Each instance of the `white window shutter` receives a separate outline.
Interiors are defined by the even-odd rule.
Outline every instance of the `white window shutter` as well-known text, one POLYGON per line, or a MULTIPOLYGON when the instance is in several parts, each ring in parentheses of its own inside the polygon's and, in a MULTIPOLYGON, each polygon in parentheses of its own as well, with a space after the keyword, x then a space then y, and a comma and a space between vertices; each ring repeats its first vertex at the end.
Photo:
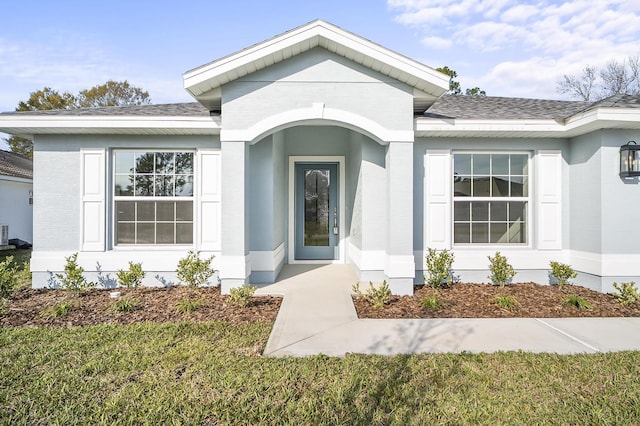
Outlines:
POLYGON ((106 151, 103 149, 83 149, 81 152, 81 173, 82 177, 81 182, 82 187, 81 238, 81 251, 105 251, 106 222, 105 224, 106 161, 106 151))
POLYGON ((425 195, 424 228, 424 234, 425 248, 446 249, 451 248, 451 228, 452 224, 451 205, 452 196, 451 191, 451 152, 447 150, 427 150, 425 157, 425 167, 424 190, 425 195))
POLYGON ((537 169, 536 167, 537 222, 537 235, 538 249, 562 249, 562 206, 561 199, 562 177, 562 155, 560 151, 550 151, 542 150, 537 152, 536 159, 537 169))
POLYGON ((198 173, 199 191, 197 219, 198 246, 200 250, 209 251, 217 251, 221 249, 221 211, 220 207, 221 193, 221 156, 219 150, 199 150, 197 154, 198 162, 197 175, 198 173))

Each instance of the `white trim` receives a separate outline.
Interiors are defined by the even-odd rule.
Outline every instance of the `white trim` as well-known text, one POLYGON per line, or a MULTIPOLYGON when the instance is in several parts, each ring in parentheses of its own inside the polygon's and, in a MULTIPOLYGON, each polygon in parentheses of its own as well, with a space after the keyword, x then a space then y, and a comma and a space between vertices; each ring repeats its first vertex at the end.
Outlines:
POLYGON ((599 276, 622 276, 636 277, 640 276, 640 254, 601 254, 574 250, 570 250, 569 255, 570 263, 573 269, 599 276))
POLYGON ((207 250, 212 251, 221 249, 221 231, 222 227, 221 220, 221 149, 200 149, 195 153, 194 164, 194 177, 195 185, 194 192, 196 207, 194 211, 194 230, 196 234, 194 241, 199 250, 207 250), (204 166, 206 162, 208 167, 204 166))
POLYGON ((387 277, 396 279, 401 278, 409 278, 413 281, 415 274, 415 260, 414 255, 387 255, 384 270, 384 272, 387 277))
POLYGON ((9 181, 21 183, 33 184, 33 179, 17 177, 5 175, 0 175, 0 180, 3 181, 9 181))
POLYGON ((285 253, 285 245, 284 242, 273 250, 267 251, 250 251, 251 261, 251 271, 275 271, 280 264, 284 261, 285 253))
POLYGON ((449 249, 452 245, 452 228, 453 224, 452 209, 452 167, 453 155, 451 150, 427 150, 424 156, 423 191, 424 208, 423 215, 423 240, 427 247, 439 249, 449 249), (438 159, 443 170, 437 170, 432 174, 434 168, 433 163, 438 159), (435 187, 440 182, 440 188, 435 187), (436 237, 437 232, 440 236, 436 237))
POLYGON ((349 249, 349 258, 354 266, 355 266, 361 271, 383 271, 384 267, 387 263, 387 253, 383 250, 362 250, 350 242, 348 245, 349 249))
POLYGON ((247 129, 235 130, 222 129, 220 133, 221 141, 252 141, 256 142, 268 134, 290 127, 302 124, 309 125, 336 125, 348 128, 357 132, 362 133, 381 143, 396 142, 414 142, 414 130, 390 130, 383 127, 377 122, 355 113, 339 109, 325 107, 323 103, 314 103, 309 107, 290 110, 264 118, 247 129))
POLYGON ((346 256, 345 249, 346 245, 345 241, 347 237, 345 224, 346 184, 345 156, 289 156, 289 169, 288 232, 288 264, 314 264, 345 263, 346 256), (295 195, 294 191, 295 187, 295 163, 304 163, 322 162, 329 163, 329 162, 338 163, 339 185, 339 203, 340 207, 339 222, 339 240, 338 247, 339 255, 337 260, 295 260, 295 195))
POLYGON ((32 135, 39 134, 148 134, 215 135, 220 133, 221 125, 217 117, 169 116, 57 116, 28 115, 22 116, 12 114, 10 115, 0 115, 0 130, 7 133, 32 135))

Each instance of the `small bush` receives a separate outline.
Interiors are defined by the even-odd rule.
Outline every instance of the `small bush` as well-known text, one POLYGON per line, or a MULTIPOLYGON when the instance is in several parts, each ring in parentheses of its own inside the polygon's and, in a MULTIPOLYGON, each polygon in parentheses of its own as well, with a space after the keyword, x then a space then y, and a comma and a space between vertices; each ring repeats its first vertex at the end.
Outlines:
POLYGON ((423 297, 420 301, 420 305, 423 309, 428 310, 435 310, 444 307, 444 304, 437 295, 430 295, 423 297))
POLYGON ((254 294, 256 290, 256 287, 248 284, 246 284, 240 287, 230 289, 229 303, 236 306, 245 307, 249 305, 251 298, 254 294))
POLYGON ((77 299, 72 299, 63 301, 53 306, 47 308, 40 314, 46 318, 52 318, 63 317, 67 315, 72 311, 77 309, 80 307, 80 303, 77 299))
POLYGON ((189 315, 200 308, 202 306, 202 302, 200 299, 196 299, 188 297, 184 297, 176 303, 176 310, 181 313, 184 313, 189 315))
POLYGON ((583 297, 574 294, 570 294, 566 296, 564 301, 564 305, 569 306, 573 306, 579 309, 591 310, 593 305, 589 302, 583 297))
POLYGON ((178 279, 191 287, 195 287, 206 284, 207 280, 213 276, 216 271, 210 267, 214 257, 214 255, 207 259, 200 259, 200 252, 190 250, 186 258, 181 259, 178 263, 177 270, 176 270, 178 279))
POLYGON ((514 277, 516 273, 513 268, 508 262, 507 258, 499 253, 501 252, 496 252, 494 257, 488 256, 490 263, 489 269, 491 273, 488 277, 492 282, 503 287, 511 282, 514 277))
POLYGON ((514 296, 506 295, 498 295, 495 299, 497 305, 501 308, 509 311, 513 311, 517 309, 520 305, 518 301, 514 296))
POLYGON ((551 274, 556 278, 558 286, 564 286, 565 284, 569 284, 569 280, 577 278, 577 273, 572 269, 570 265, 559 263, 560 262, 551 261, 550 264, 551 270, 551 274))
POLYGON ((445 284, 450 285, 452 281, 452 273, 451 269, 454 261, 454 254, 446 249, 439 252, 435 249, 428 248, 428 253, 426 257, 426 264, 429 277, 426 281, 432 288, 439 288, 445 284))
POLYGON ((14 261, 14 256, 7 256, 0 264, 0 298, 5 298, 9 296, 12 291, 16 288, 17 282, 18 267, 14 261))
POLYGON ((134 263, 130 261, 129 264, 129 269, 127 270, 120 269, 117 273, 117 279, 119 285, 127 288, 133 288, 138 287, 141 283, 145 275, 145 273, 142 268, 142 263, 134 263))
POLYGON ((364 294, 360 289, 360 282, 356 283, 351 289, 360 297, 362 297, 376 309, 384 308, 384 305, 389 303, 391 292, 386 280, 380 285, 377 289, 371 281, 369 283, 369 287, 364 294))
POLYGON ((638 300, 640 300, 640 294, 635 286, 635 282, 623 282, 619 284, 616 282, 613 283, 613 287, 618 291, 614 295, 617 301, 624 305, 629 305, 633 304, 638 300))
POLYGON ((112 303, 111 308, 117 312, 130 312, 136 310, 138 306, 136 300, 126 297, 119 299, 112 303))
POLYGON ((84 269, 77 264, 77 259, 78 253, 76 253, 64 259, 67 261, 64 268, 64 273, 60 274, 56 274, 56 276, 60 281, 60 287, 64 290, 77 292, 94 287, 95 283, 87 281, 83 274, 84 274, 84 269))

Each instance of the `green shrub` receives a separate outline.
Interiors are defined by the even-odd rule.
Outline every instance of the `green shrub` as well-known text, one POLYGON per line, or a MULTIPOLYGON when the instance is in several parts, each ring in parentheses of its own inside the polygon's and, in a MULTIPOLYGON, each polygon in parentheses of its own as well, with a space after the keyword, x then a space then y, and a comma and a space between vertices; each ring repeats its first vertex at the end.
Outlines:
POLYGON ((435 295, 431 295, 423 297, 420 301, 420 305, 423 309, 428 310, 435 310, 444 307, 444 303, 439 299, 438 295, 433 294, 435 295))
POLYGON ((176 303, 176 310, 181 313, 190 314, 199 309, 202 305, 202 300, 188 297, 184 297, 176 303))
POLYGON ((63 317, 67 315, 72 311, 80 307, 80 302, 76 299, 72 299, 68 300, 65 300, 53 306, 47 308, 41 312, 41 315, 46 318, 52 318, 63 317))
POLYGON ((556 278, 558 286, 564 286, 565 284, 569 284, 569 279, 574 279, 577 277, 577 273, 574 271, 570 265, 565 264, 553 261, 551 261, 550 264, 551 270, 551 274, 556 278))
POLYGON ((488 277, 492 282, 503 287, 511 282, 516 273, 513 268, 508 262, 507 258, 499 253, 501 252, 496 252, 494 257, 488 256, 490 263, 489 269, 491 273, 488 277))
POLYGON ((574 294, 570 294, 566 296, 564 301, 564 305, 569 306, 573 306, 579 309, 592 310, 592 305, 585 298, 574 294))
POLYGON ((176 270, 178 279, 191 287, 195 287, 206 284, 207 280, 213 276, 216 271, 210 267, 214 257, 214 255, 207 259, 200 259, 200 252, 190 250, 186 258, 180 259, 176 270))
POLYGON ((614 295, 617 301, 624 305, 629 305, 633 304, 638 300, 640 300, 640 294, 635 286, 635 282, 623 282, 619 284, 616 282, 613 283, 613 287, 618 291, 614 295))
POLYGON ((495 299, 497 305, 501 308, 509 311, 513 311, 517 309, 520 305, 518 301, 514 296, 508 295, 498 295, 495 299))
POLYGON ((251 298, 254 294, 256 290, 256 287, 248 284, 245 284, 240 287, 230 289, 229 303, 236 306, 245 307, 249 305, 251 298))
POLYGON ((87 281, 83 274, 84 274, 84 269, 77 264, 77 259, 78 253, 76 253, 64 259, 67 261, 64 268, 64 273, 60 274, 56 274, 56 276, 60 281, 60 287, 64 290, 77 292, 94 287, 95 283, 87 281))
POLYGON ((438 288, 445 284, 450 285, 452 281, 452 273, 451 271, 454 260, 454 253, 445 249, 439 252, 435 249, 428 248, 428 253, 426 257, 426 265, 429 277, 426 281, 431 287, 438 288))
POLYGON ((14 256, 7 256, 0 264, 0 298, 5 298, 9 296, 11 292, 15 289, 17 282, 17 278, 18 268, 14 260, 14 256))
POLYGON ((138 287, 141 283, 145 275, 145 273, 142 268, 142 263, 134 263, 130 261, 129 264, 129 269, 127 270, 120 269, 117 273, 117 279, 119 285, 127 288, 133 288, 138 287))
POLYGON ((360 282, 356 283, 351 289, 360 297, 362 297, 376 309, 383 308, 385 304, 388 304, 390 300, 391 292, 386 280, 380 285, 376 288, 370 280, 369 287, 364 294, 360 289, 360 282))
POLYGON ((123 297, 115 301, 111 306, 112 309, 118 312, 130 312, 136 310, 138 306, 135 300, 127 297, 123 297))

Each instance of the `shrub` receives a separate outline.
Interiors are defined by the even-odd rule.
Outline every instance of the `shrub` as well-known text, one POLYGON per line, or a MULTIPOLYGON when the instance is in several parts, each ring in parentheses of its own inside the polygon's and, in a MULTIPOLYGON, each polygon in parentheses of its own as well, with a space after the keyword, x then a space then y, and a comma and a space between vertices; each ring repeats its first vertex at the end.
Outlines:
POLYGON ((438 295, 430 295, 423 297, 420 301, 420 305, 423 309, 428 310, 434 310, 442 308, 444 306, 443 302, 439 299, 438 295))
POLYGON ((498 295, 495 299, 497 305, 501 308, 509 311, 513 311, 517 309, 520 305, 516 297, 509 295, 498 295))
POLYGON ((435 249, 428 248, 428 253, 426 257, 426 264, 429 275, 427 282, 430 286, 436 288, 440 287, 445 283, 450 286, 452 279, 451 267, 454 261, 454 255, 452 252, 445 249, 439 252, 435 249))
POLYGON ((614 295, 617 301, 624 305, 630 305, 634 303, 638 300, 640 300, 640 294, 635 286, 635 282, 623 282, 619 284, 616 282, 613 283, 613 287, 618 291, 614 295))
POLYGON ((41 315, 46 318, 52 318, 63 317, 69 314, 73 310, 80 308, 80 302, 75 299, 71 300, 65 300, 58 304, 49 307, 42 311, 41 315))
POLYGON ((189 315, 201 307, 202 303, 201 300, 188 297, 184 297, 176 303, 176 310, 182 313, 189 314, 189 315))
POLYGON ((14 260, 13 256, 7 256, 4 261, 0 262, 0 298, 5 298, 9 296, 11 292, 15 289, 17 282, 17 278, 18 268, 14 260))
POLYGON ((178 279, 191 287, 195 287, 206 284, 207 280, 213 276, 216 271, 210 267, 214 257, 214 255, 207 259, 200 259, 200 252, 190 250, 186 258, 181 259, 178 263, 177 270, 176 270, 178 279))
POLYGON ((570 294, 566 296, 564 301, 564 305, 569 306, 573 306, 579 309, 591 310, 592 306, 585 298, 574 294, 570 294))
POLYGON ((380 285, 377 289, 371 281, 369 283, 369 287, 364 294, 360 289, 360 282, 356 283, 351 289, 360 297, 362 297, 376 309, 384 308, 384 305, 389 303, 391 292, 386 280, 380 285))
POLYGON ((256 290, 256 287, 248 284, 246 284, 240 287, 230 289, 230 295, 229 300, 230 304, 242 307, 245 307, 249 305, 251 297, 253 296, 256 290))
POLYGON ((129 312, 133 311, 137 309, 137 302, 133 299, 126 297, 114 301, 110 308, 118 312, 129 312))
POLYGON ((64 268, 64 273, 60 274, 56 274, 56 276, 60 281, 60 287, 64 290, 78 292, 95 286, 94 282, 88 282, 84 276, 84 269, 77 264, 77 259, 78 253, 76 253, 64 259, 67 261, 64 268))
POLYGON ((142 268, 142 263, 134 263, 130 261, 129 264, 129 269, 127 270, 120 269, 117 273, 117 279, 119 285, 127 288, 132 288, 138 287, 141 283, 145 275, 145 273, 142 268))
POLYGON ((490 263, 489 269, 491 273, 488 277, 492 282, 503 287, 511 282, 516 273, 513 268, 508 262, 507 258, 499 253, 501 252, 496 252, 494 257, 488 256, 490 263))
POLYGON ((574 279, 577 277, 577 273, 572 269, 570 265, 565 264, 553 261, 551 261, 550 264, 551 270, 551 274, 556 278, 558 286, 564 286, 565 284, 569 284, 569 279, 574 279))

